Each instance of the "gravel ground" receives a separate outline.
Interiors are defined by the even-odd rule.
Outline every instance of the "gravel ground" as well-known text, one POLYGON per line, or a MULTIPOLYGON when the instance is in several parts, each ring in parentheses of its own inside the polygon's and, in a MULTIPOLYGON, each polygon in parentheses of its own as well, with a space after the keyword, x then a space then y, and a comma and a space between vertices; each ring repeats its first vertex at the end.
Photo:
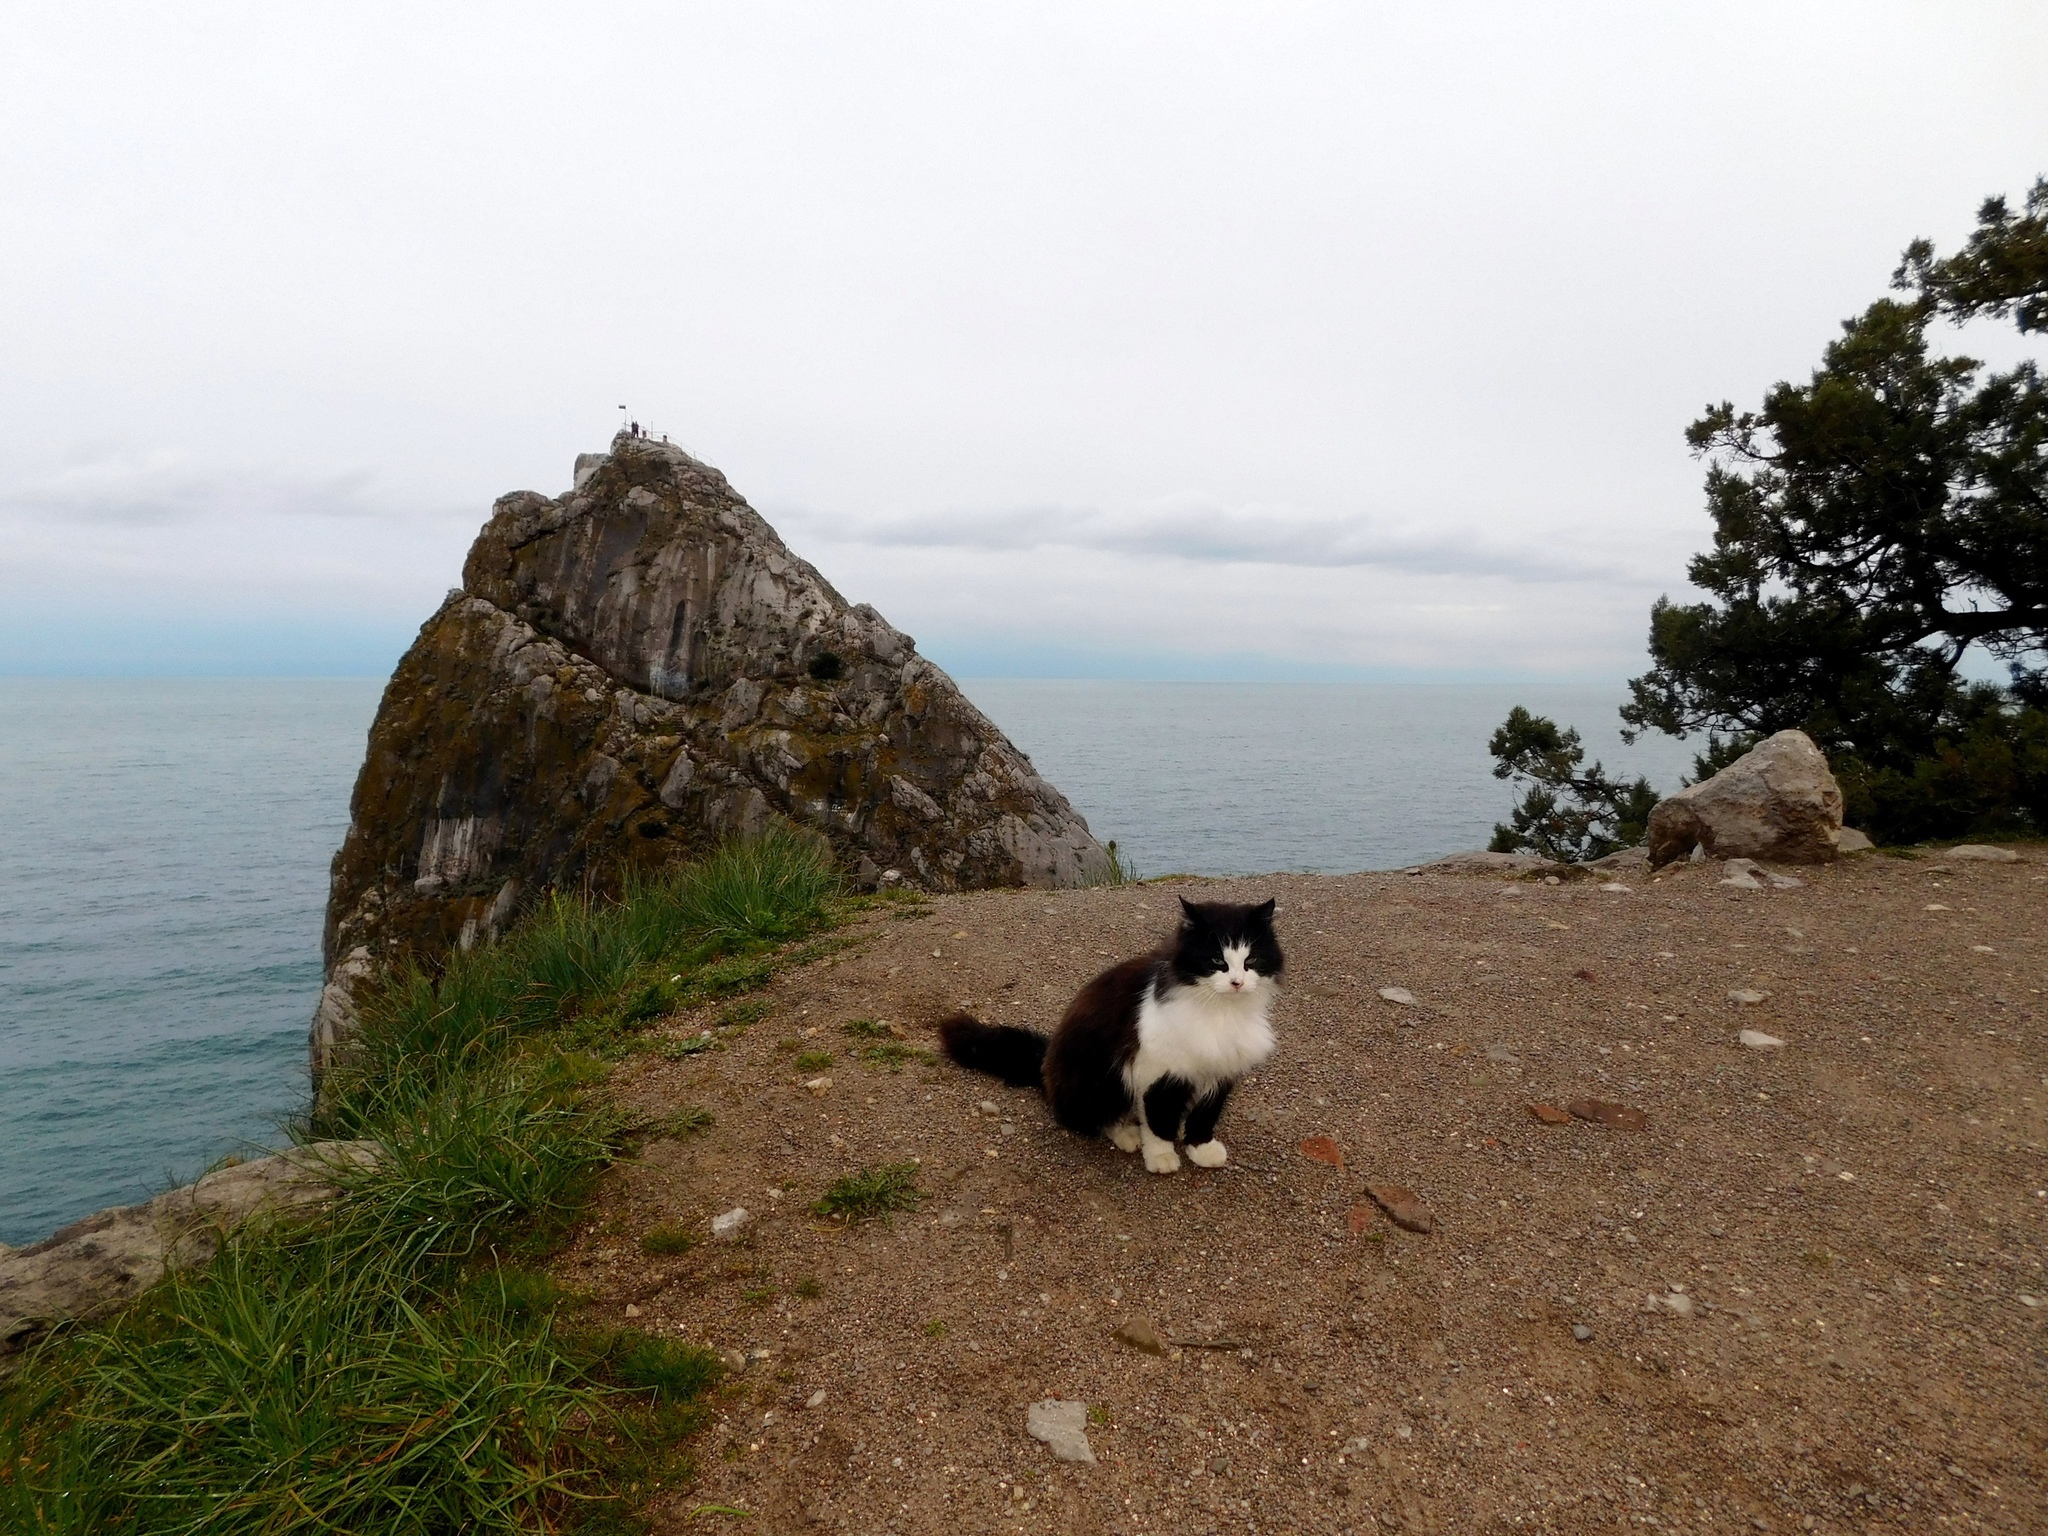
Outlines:
POLYGON ((1800 890, 1729 890, 1703 865, 1617 891, 1432 873, 1178 882, 1096 891, 978 893, 863 921, 838 952, 776 981, 767 1015, 695 1057, 638 1056, 618 1073, 622 1096, 649 1111, 704 1105, 715 1125, 617 1169, 561 1269, 606 1317, 750 1355, 697 1446, 698 1482, 657 1511, 661 1530, 1116 1533, 1437 1531, 2048 1530, 2048 1275, 2043 1274, 2048 868, 2035 850, 2016 866, 1869 857, 1801 875, 1800 890), (1054 1127, 1041 1101, 932 1058, 933 1026, 952 1007, 1049 1028, 1083 980, 1165 936, 1180 892, 1221 900, 1275 896, 1288 959, 1274 1061, 1235 1096, 1221 1128, 1231 1163, 1166 1177, 1054 1127), (917 1159, 921 1207, 846 1229, 809 1206, 842 1173, 917 1159), (1025 1433, 1027 1405, 1053 1397, 1089 1403, 1094 1465, 1063 1464, 1025 1433), (694 1229, 735 1205, 754 1213, 740 1238, 650 1259, 637 1240, 660 1221, 694 1229), (1640 1109, 1648 1128, 1538 1123, 1528 1106, 1593 1097, 1640 1109), (1435 1216, 1428 1236, 1395 1229, 1362 1193, 1380 1182, 1412 1187, 1435 1216), (891 1022, 913 1054, 898 1063, 856 1060, 852 1020, 891 1022), (1134 1316, 1177 1344, 1155 1357, 1113 1337, 1134 1316), (1303 1155, 1316 1135, 1338 1143, 1342 1169, 1303 1155), (1782 1050, 1739 1047, 1743 1027, 1783 1038, 1782 1050))

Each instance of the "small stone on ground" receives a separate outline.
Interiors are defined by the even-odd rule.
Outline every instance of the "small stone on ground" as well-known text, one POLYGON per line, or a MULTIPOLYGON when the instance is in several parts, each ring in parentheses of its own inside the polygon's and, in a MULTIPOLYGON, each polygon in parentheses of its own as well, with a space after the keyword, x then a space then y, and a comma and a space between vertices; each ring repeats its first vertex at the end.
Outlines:
POLYGON ((1398 1226, 1408 1231, 1426 1235, 1433 1230, 1433 1216, 1414 1191, 1403 1186, 1369 1185, 1366 1189, 1367 1196, 1398 1226))
POLYGON ((1027 1431, 1030 1436, 1046 1444, 1058 1461, 1093 1464, 1096 1460, 1086 1436, 1087 1404, 1076 1401, 1049 1399, 1030 1403, 1027 1412, 1027 1431))
POLYGON ((1647 1118, 1641 1111, 1628 1106, 1589 1098, 1572 1101, 1566 1107, 1569 1113, 1576 1118, 1617 1128, 1631 1130, 1647 1129, 1647 1118))
POLYGON ((751 1222, 751 1213, 744 1207, 736 1207, 712 1218, 711 1231, 716 1238, 729 1240, 735 1238, 751 1222))
POLYGON ((1774 1050, 1781 1049, 1787 1044, 1784 1040, 1764 1032, 1752 1029, 1744 1029, 1738 1032, 1738 1042, 1744 1047, 1756 1050, 1774 1050))
POLYGON ((1114 1335, 1117 1340, 1131 1347, 1153 1355, 1165 1355, 1167 1347, 1165 1341, 1149 1318, 1135 1314, 1116 1329, 1114 1335))
POLYGON ((1412 992, 1404 988, 1396 986, 1387 986, 1379 989, 1378 995, 1384 1000, 1404 1007, 1417 1005, 1417 1000, 1412 992))

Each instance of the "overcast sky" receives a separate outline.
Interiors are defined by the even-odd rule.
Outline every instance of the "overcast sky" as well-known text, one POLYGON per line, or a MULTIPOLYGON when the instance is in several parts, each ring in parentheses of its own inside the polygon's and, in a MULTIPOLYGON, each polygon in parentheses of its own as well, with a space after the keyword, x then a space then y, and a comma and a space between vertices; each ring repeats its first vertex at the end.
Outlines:
POLYGON ((2027 3, 1590 5, 958 4, 120 6, 11 0, 0 35, 0 670, 385 671, 448 586, 496 494, 566 488, 574 455, 606 443, 620 404, 717 466, 852 600, 868 600, 956 671, 1119 675, 1622 676, 1641 667, 1648 606, 1707 539, 1699 475, 1681 433, 1703 405, 1807 372, 1840 321, 1880 295, 1908 239, 1955 245, 1986 194, 2018 196, 2048 165, 2048 5, 2027 3))

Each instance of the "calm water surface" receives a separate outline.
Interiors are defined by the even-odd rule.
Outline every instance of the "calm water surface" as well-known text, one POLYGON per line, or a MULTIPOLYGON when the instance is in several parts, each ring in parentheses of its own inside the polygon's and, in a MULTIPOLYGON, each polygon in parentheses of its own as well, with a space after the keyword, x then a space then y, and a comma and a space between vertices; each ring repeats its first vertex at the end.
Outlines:
POLYGON ((303 1106, 306 1030, 319 982, 319 938, 329 863, 347 823, 347 801, 382 684, 371 680, 108 680, 0 678, 0 1242, 20 1245, 96 1208, 145 1198, 227 1153, 275 1141, 278 1122, 303 1106))
MULTIPOLYGON (((0 680, 0 1243, 24 1244, 95 1208, 148 1197, 227 1153, 277 1142, 276 1126, 304 1105, 306 1028, 319 986, 319 937, 329 861, 347 824, 347 801, 382 684, 372 680, 0 680)), ((1485 740, 1516 701, 1580 726, 1594 751, 1673 789, 1688 752, 1673 742, 1623 752, 1613 734, 1613 690, 1467 686, 1214 684, 969 680, 964 688, 1144 873, 1386 869, 1484 842, 1508 795, 1491 776, 1485 740)))
POLYGON ((1238 874, 1285 870, 1337 873, 1405 866, 1452 851, 1485 846, 1493 825, 1506 817, 1511 790, 1493 777, 1486 742, 1516 703, 1579 729, 1588 752, 1614 770, 1645 774, 1663 792, 1674 790, 1694 748, 1659 736, 1625 747, 1618 737, 1620 688, 1453 685, 1289 684, 968 680, 962 686, 1087 818, 1094 833, 1134 858, 1140 873, 1238 874))

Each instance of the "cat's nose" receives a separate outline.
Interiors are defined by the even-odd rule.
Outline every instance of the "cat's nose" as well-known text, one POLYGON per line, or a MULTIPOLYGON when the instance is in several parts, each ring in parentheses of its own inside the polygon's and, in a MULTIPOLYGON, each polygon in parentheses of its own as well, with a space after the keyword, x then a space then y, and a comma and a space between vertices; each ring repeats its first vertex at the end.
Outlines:
POLYGON ((1243 978, 1239 977, 1231 977, 1230 984, 1233 990, 1241 990, 1245 983, 1243 978))

